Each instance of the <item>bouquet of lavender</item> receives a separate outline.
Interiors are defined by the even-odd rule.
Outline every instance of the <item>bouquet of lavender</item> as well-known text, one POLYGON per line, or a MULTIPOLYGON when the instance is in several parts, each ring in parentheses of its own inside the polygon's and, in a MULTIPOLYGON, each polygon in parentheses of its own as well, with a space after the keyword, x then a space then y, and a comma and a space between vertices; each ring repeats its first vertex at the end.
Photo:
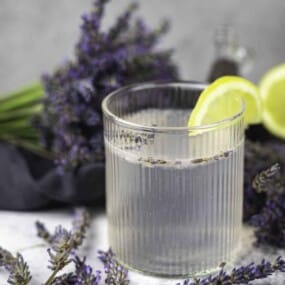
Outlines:
POLYGON ((160 37, 167 31, 168 25, 165 21, 158 29, 152 30, 140 19, 132 20, 132 15, 138 5, 131 4, 108 31, 103 31, 101 25, 107 0, 96 0, 91 12, 82 16, 81 35, 76 47, 74 60, 67 62, 53 73, 44 75, 41 83, 36 83, 30 87, 8 95, 0 101, 0 122, 1 126, 0 139, 15 143, 54 158, 59 168, 74 168, 87 162, 104 161, 101 102, 108 93, 123 85, 141 81, 173 79, 177 76, 176 68, 170 58, 171 50, 158 50, 156 47, 160 37), (33 125, 29 124, 33 117, 33 125))

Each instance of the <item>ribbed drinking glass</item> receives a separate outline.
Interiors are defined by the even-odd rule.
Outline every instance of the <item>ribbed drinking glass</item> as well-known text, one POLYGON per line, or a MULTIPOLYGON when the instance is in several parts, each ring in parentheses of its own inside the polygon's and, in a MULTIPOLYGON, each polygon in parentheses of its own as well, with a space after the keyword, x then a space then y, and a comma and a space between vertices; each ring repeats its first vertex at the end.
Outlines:
POLYGON ((244 104, 241 98, 229 96, 229 100, 237 100, 238 112, 220 122, 192 128, 187 127, 189 115, 205 85, 187 82, 175 83, 145 83, 123 88, 107 96, 103 102, 105 151, 106 155, 106 185, 109 243, 121 263, 128 267, 148 274, 172 277, 177 277, 199 275, 217 269, 220 263, 232 260, 238 247, 242 220, 244 124, 243 122, 244 104))

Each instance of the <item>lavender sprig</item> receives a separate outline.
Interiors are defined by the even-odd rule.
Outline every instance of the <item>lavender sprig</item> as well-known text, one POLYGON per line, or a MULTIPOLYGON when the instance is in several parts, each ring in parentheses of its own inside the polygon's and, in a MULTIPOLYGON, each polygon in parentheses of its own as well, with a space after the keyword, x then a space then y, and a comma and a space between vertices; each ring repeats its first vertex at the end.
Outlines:
POLYGON ((13 265, 15 262, 15 258, 9 251, 4 249, 1 246, 0 249, 0 267, 4 266, 7 267, 13 266, 13 265))
POLYGON ((252 186, 258 194, 259 193, 266 192, 271 194, 274 192, 278 192, 280 191, 282 187, 280 179, 280 165, 277 163, 262 171, 258 174, 255 177, 252 183, 252 186))
POLYGON ((84 239, 88 228, 89 228, 91 219, 90 214, 85 208, 77 208, 75 212, 74 218, 72 224, 72 230, 73 248, 76 249, 81 245, 84 239))
POLYGON ((24 260, 21 254, 17 253, 14 264, 11 266, 9 271, 10 273, 9 277, 7 282, 12 285, 25 285, 29 283, 32 277, 31 276, 28 265, 27 264, 24 260))
POLYGON ((52 243, 53 237, 53 235, 48 231, 43 223, 39 221, 36 221, 35 224, 37 232, 37 236, 41 238, 46 242, 49 244, 52 243))
POLYGON ((72 228, 71 232, 69 232, 60 226, 56 228, 54 233, 52 234, 47 230, 44 224, 38 221, 37 220, 35 224, 37 232, 37 235, 50 245, 57 244, 59 239, 63 237, 67 238, 72 240, 72 246, 76 249, 81 245, 85 236, 87 230, 90 225, 90 213, 84 208, 76 208, 74 213, 74 217, 72 223, 72 228))
POLYGON ((72 249, 73 251, 73 247, 72 232, 68 231, 60 226, 58 226, 55 231, 53 239, 51 244, 51 248, 47 250, 50 257, 50 263, 49 268, 54 271, 59 271, 69 263, 71 262, 70 256, 72 249))
POLYGON ((35 120, 37 127, 40 131, 43 142, 47 148, 52 150, 56 157, 55 161, 61 172, 67 169, 75 169, 85 163, 104 160, 103 126, 102 117, 101 102, 108 93, 124 85, 142 81, 175 79, 177 75, 177 70, 171 59, 171 50, 163 51, 156 49, 159 38, 167 31, 168 25, 164 23, 157 29, 152 30, 140 19, 133 23, 132 17, 137 5, 131 4, 110 29, 106 31, 101 30, 101 23, 107 1, 96 0, 92 11, 82 17, 83 22, 79 41, 76 46, 75 60, 68 62, 53 74, 43 76, 43 82, 46 93, 43 111, 39 119, 35 120))
POLYGON ((92 267, 86 264, 86 258, 81 259, 77 256, 75 255, 73 261, 75 265, 75 272, 73 272, 56 277, 52 283, 52 285, 98 285, 101 279, 101 271, 98 270, 94 272, 93 271, 92 267))
MULTIPOLYGON (((57 274, 68 264, 72 262, 73 258, 72 254, 74 250, 78 248, 82 243, 85 236, 86 231, 89 226, 90 222, 90 215, 86 209, 76 209, 73 221, 72 230, 68 231, 61 226, 56 227, 55 232, 52 234, 48 231, 42 223, 38 222, 36 223, 36 227, 38 232, 38 236, 44 239, 52 247, 48 249, 49 261, 50 265, 47 267, 53 271, 45 284, 46 285, 53 284, 57 274)), ((80 264, 78 259, 76 264, 80 264)))
POLYGON ((269 168, 260 172, 255 178, 253 182, 253 186, 256 191, 265 193, 266 197, 266 201, 260 211, 251 217, 250 222, 255 227, 256 245, 269 245, 277 247, 285 247, 285 232, 284 228, 285 224, 285 188, 280 179, 280 170, 279 165, 275 164, 269 168))
POLYGON ((17 253, 16 257, 15 257, 8 251, 0 247, 0 267, 4 267, 9 273, 9 276, 7 282, 12 285, 27 285, 30 281, 32 277, 31 276, 28 265, 27 264, 24 260, 21 254, 17 253))
POLYGON ((77 280, 77 276, 72 271, 71 273, 63 274, 59 276, 55 277, 51 284, 52 285, 76 285, 78 284, 77 280))
POLYGON ((281 248, 284 248, 285 244, 285 206, 284 202, 285 198, 283 193, 282 197, 278 197, 278 196, 273 199, 269 199, 265 204, 262 210, 251 218, 251 224, 256 227, 255 231, 256 241, 256 245, 261 246, 268 246, 268 245, 281 248))
POLYGON ((244 189, 244 203, 243 216, 244 222, 249 222, 252 216, 259 213, 264 206, 267 198, 266 192, 262 191, 257 191, 253 186, 253 181, 256 175, 265 169, 276 163, 279 163, 281 167, 285 165, 285 158, 281 159, 285 150, 285 146, 281 147, 280 145, 280 151, 272 147, 272 144, 268 144, 246 140, 245 146, 245 150, 244 189))
POLYGON ((98 251, 99 256, 98 256, 101 261, 103 262, 105 270, 106 275, 107 273, 107 278, 105 279, 105 283, 109 285, 127 285, 131 282, 128 279, 128 270, 123 267, 123 266, 119 264, 115 258, 115 254, 113 252, 111 248, 109 250, 105 252, 100 250, 101 251, 98 251))
POLYGON ((78 285, 98 285, 98 284, 101 279, 101 271, 98 270, 94 272, 93 271, 92 267, 86 264, 86 258, 80 259, 79 257, 75 256, 74 261, 76 268, 76 273, 78 285))
POLYGON ((281 272, 285 272, 285 263, 284 258, 278 257, 273 264, 263 259, 260 264, 251 263, 245 266, 241 266, 236 268, 233 268, 231 272, 227 273, 223 267, 218 274, 213 276, 211 275, 205 278, 201 279, 196 279, 192 281, 190 280, 186 280, 182 283, 177 283, 177 285, 221 285, 244 284, 249 284, 249 282, 254 280, 266 278, 274 273, 279 271, 281 272))
POLYGON ((130 20, 132 16, 134 11, 138 8, 138 4, 136 3, 131 3, 127 8, 125 12, 121 15, 119 17, 113 27, 111 27, 108 33, 108 36, 110 40, 115 40, 119 38, 122 33, 129 29, 130 20))

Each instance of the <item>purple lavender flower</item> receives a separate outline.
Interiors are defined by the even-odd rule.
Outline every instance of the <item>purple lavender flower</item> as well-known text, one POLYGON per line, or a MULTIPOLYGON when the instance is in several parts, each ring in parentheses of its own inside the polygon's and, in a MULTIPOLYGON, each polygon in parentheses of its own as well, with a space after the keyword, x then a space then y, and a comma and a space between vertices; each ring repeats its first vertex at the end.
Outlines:
POLYGON ((255 227, 256 245, 261 246, 265 246, 267 245, 284 248, 285 244, 285 232, 284 228, 285 222, 285 196, 284 194, 281 196, 277 196, 273 199, 269 199, 265 204, 261 211, 257 214, 252 216, 251 220, 251 224, 255 227))
POLYGON ((241 266, 236 268, 233 268, 231 272, 227 273, 222 267, 220 271, 217 275, 211 275, 202 279, 196 279, 192 281, 190 280, 186 280, 182 283, 175 284, 177 285, 222 285, 245 284, 250 284, 249 282, 254 281, 252 280, 262 279, 267 277, 278 271, 285 272, 285 261, 280 257, 278 257, 273 264, 269 262, 264 260, 262 260, 260 264, 251 263, 245 266, 241 266))
POLYGON ((50 233, 46 228, 44 224, 38 221, 36 221, 35 224, 37 232, 38 237, 42 238, 44 240, 48 243, 52 243, 53 236, 50 233))
POLYGON ((72 232, 73 248, 76 249, 81 245, 85 237, 86 232, 90 225, 90 213, 83 208, 77 208, 75 212, 72 224, 72 232))
POLYGON ((3 267, 2 266, 9 272, 9 276, 7 282, 12 285, 27 285, 30 281, 32 279, 31 274, 29 268, 22 255, 18 253, 17 254, 15 258, 9 251, 8 251, 0 247, 0 267, 3 267))
MULTIPOLYGON (((264 169, 257 175, 255 177, 252 184, 252 188, 255 193, 256 197, 262 195, 263 199, 261 200, 256 199, 255 203, 259 203, 259 209, 250 216, 250 224, 255 227, 256 245, 261 246, 265 246, 284 247, 285 243, 285 233, 284 229, 285 221, 285 193, 284 178, 280 173, 280 168, 278 164, 274 164, 274 165, 264 170, 264 169)), ((248 192, 245 192, 246 198, 248 202, 248 192)), ((281 162, 284 168, 284 161, 279 161, 281 162)))
POLYGON ((262 171, 256 175, 254 179, 253 178, 252 186, 258 194, 259 193, 266 193, 270 195, 277 193, 278 193, 283 190, 282 189, 280 173, 280 164, 276 163, 267 169, 262 171))
POLYGON ((51 284, 52 285, 80 285, 77 282, 77 277, 72 271, 71 273, 63 274, 59 276, 55 277, 51 284))
POLYGON ((280 159, 281 155, 285 150, 285 144, 281 149, 281 145, 279 151, 273 149, 271 143, 265 144, 266 143, 253 142, 247 139, 245 145, 245 150, 244 191, 244 202, 243 217, 245 222, 248 222, 252 216, 259 213, 266 203, 267 195, 264 191, 257 191, 253 186, 253 181, 256 175, 265 169, 278 162, 281 166, 285 166, 285 159, 280 159))
POLYGON ((7 281, 9 283, 7 284, 16 285, 25 285, 29 283, 32 278, 30 273, 29 268, 27 264, 24 260, 21 254, 17 253, 14 264, 11 266, 9 272, 10 274, 7 281))
POLYGON ((58 276, 53 280, 52 285, 98 285, 101 279, 101 272, 97 270, 98 271, 94 271, 92 267, 86 264, 86 258, 81 259, 76 255, 75 254, 72 260, 75 266, 75 270, 72 272, 58 276))
POLYGON ((52 240, 51 247, 47 251, 50 258, 49 263, 51 264, 47 267, 53 271, 58 272, 68 264, 72 261, 71 260, 70 255, 73 248, 72 245, 72 234, 61 226, 59 226, 55 228, 55 233, 52 240))
POLYGON ((67 230, 61 226, 56 227, 54 233, 52 234, 47 230, 44 224, 40 222, 36 222, 36 227, 38 236, 45 240, 51 247, 47 250, 49 257, 49 264, 48 268, 52 270, 52 273, 47 282, 46 285, 56 284, 92 285, 96 285, 99 280, 99 273, 96 271, 96 276, 92 273, 92 269, 85 264, 85 259, 81 260, 75 255, 75 251, 82 243, 85 237, 85 234, 90 224, 90 214, 85 208, 76 208, 72 224, 72 230, 67 230), (58 272, 71 262, 74 262, 76 266, 76 270, 75 274, 65 274, 55 278, 58 272))
POLYGON ((105 283, 109 285, 128 285, 130 281, 128 279, 128 270, 123 267, 123 266, 119 264, 115 258, 115 255, 111 249, 105 252, 103 251, 98 251, 99 255, 99 259, 103 262, 105 270, 105 272, 107 275, 106 280, 105 278, 105 283))
POLYGON ((75 256, 74 261, 76 268, 75 273, 77 278, 77 282, 76 285, 98 285, 101 279, 101 272, 97 270, 94 273, 92 267, 86 264, 86 258, 80 259, 79 257, 75 256))
POLYGON ((60 169, 73 169, 80 165, 85 163, 104 160, 103 126, 102 119, 101 102, 108 93, 126 84, 137 82, 160 79, 164 80, 175 79, 177 75, 176 68, 170 59, 172 51, 157 51, 156 47, 160 36, 166 32, 168 27, 166 23, 156 30, 152 30, 140 19, 133 24, 132 17, 137 5, 131 4, 108 31, 102 31, 101 26, 106 0, 96 0, 91 12, 82 16, 81 36, 76 46, 76 57, 74 61, 67 62, 52 75, 44 75, 43 80, 46 94, 44 102, 44 109, 40 117, 37 121, 37 126, 42 136, 41 141, 56 154, 56 163, 60 169))

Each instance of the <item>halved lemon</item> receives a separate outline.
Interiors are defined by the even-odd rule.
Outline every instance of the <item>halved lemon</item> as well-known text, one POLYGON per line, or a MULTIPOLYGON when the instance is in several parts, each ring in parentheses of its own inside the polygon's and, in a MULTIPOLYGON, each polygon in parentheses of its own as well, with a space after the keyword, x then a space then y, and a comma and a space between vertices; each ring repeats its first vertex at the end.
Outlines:
POLYGON ((241 111, 241 102, 240 97, 242 97, 246 105, 245 109, 244 120, 246 125, 259 123, 261 120, 262 108, 258 88, 251 82, 241 77, 235 76, 225 76, 218 79, 208 86, 201 94, 196 104, 189 117, 188 126, 191 127, 199 126, 213 123, 224 120, 233 116, 241 111))
POLYGON ((262 120, 264 125, 268 131, 277 136, 281 138, 285 139, 285 64, 281 64, 269 70, 262 78, 259 85, 260 91, 260 95, 262 100, 263 106, 263 113, 262 120))

